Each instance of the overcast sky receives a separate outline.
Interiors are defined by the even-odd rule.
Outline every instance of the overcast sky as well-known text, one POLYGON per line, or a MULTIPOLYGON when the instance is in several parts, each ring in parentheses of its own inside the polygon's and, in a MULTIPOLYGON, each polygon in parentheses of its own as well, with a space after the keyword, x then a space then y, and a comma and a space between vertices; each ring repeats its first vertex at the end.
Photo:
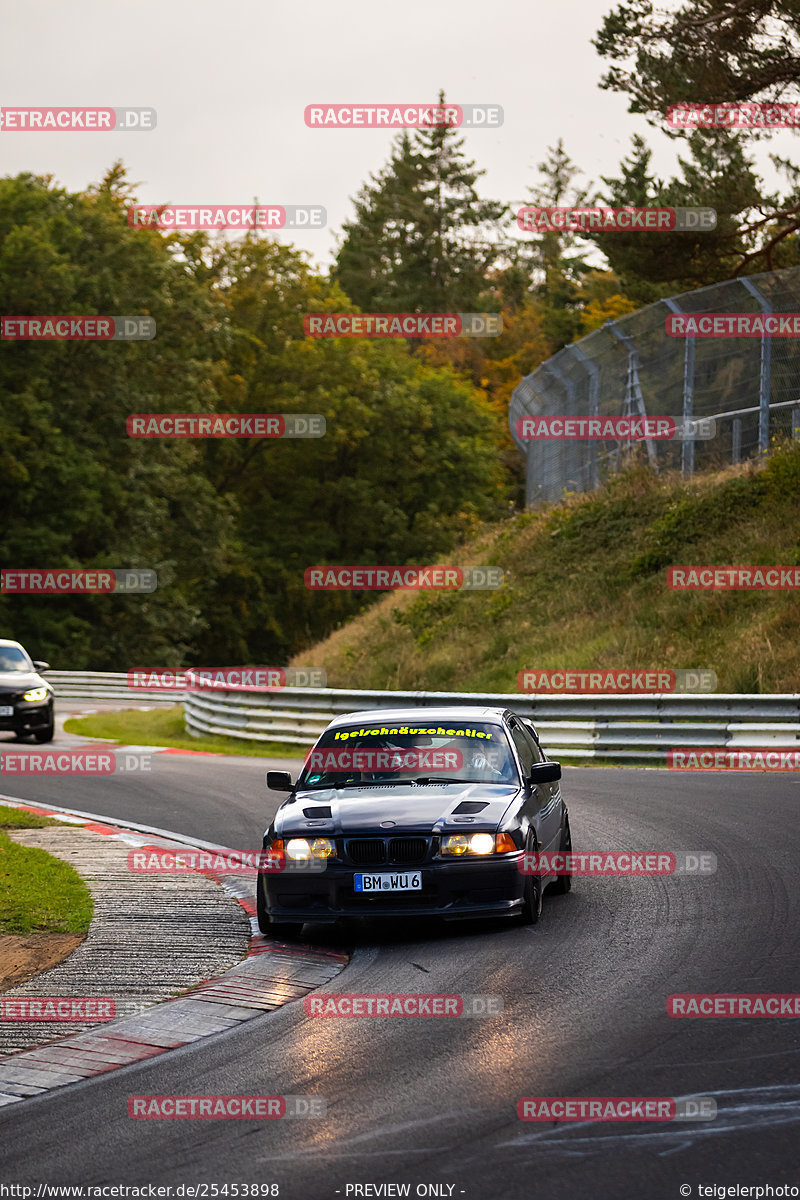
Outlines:
MULTIPOLYGON (((123 159, 143 203, 220 204, 320 204, 328 210, 327 229, 283 236, 309 252, 317 264, 328 264, 342 222, 352 211, 350 200, 365 180, 385 163, 394 134, 390 130, 305 128, 304 109, 310 103, 426 102, 443 89, 452 103, 499 103, 506 115, 502 129, 466 131, 466 151, 486 173, 479 185, 483 196, 524 202, 547 147, 563 136, 568 153, 591 179, 615 173, 635 131, 647 136, 658 172, 671 173, 679 145, 627 111, 627 97, 598 89, 605 66, 590 43, 612 0, 402 0, 288 0, 241 0, 223 5, 213 0, 136 0, 128 5, 103 0, 0 0, 0 103, 4 106, 153 106, 159 121, 155 132, 0 132, 0 174, 47 173, 74 191, 98 180, 117 157, 123 159)), ((759 150, 758 160, 766 165, 769 150, 791 155, 795 136, 786 130, 759 150)))

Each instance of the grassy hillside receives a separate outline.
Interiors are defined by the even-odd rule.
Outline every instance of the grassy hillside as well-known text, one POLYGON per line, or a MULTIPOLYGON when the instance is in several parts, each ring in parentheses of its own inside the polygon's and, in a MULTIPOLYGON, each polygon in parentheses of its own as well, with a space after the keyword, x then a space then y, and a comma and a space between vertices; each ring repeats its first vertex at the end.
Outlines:
POLYGON ((595 494, 573 497, 545 510, 519 515, 490 528, 445 560, 458 565, 499 565, 506 571, 504 587, 492 593, 389 593, 365 613, 298 657, 295 663, 326 668, 329 687, 514 692, 522 668, 703 668, 716 670, 720 692, 791 692, 800 690, 800 594, 789 592, 673 592, 666 587, 666 568, 671 565, 800 565, 800 445, 790 444, 776 449, 766 463, 748 465, 683 482, 678 476, 655 476, 645 467, 634 467, 595 494))

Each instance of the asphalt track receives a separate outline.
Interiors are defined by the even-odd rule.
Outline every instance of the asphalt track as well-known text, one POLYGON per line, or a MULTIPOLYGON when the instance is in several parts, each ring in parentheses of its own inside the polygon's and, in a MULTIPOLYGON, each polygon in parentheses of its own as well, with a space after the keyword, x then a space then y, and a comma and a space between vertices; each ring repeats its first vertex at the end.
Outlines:
MULTIPOLYGON (((800 775, 679 775, 653 770, 577 768, 563 772, 575 849, 710 850, 718 856, 718 874, 704 878, 582 878, 567 897, 545 897, 543 920, 533 929, 503 923, 362 925, 346 931, 314 930, 315 942, 355 947, 353 960, 327 991, 349 993, 486 993, 503 997, 504 1016, 487 1019, 312 1019, 295 1003, 247 1023, 245 1028, 0 1111, 0 1181, 6 1183, 115 1184, 278 1183, 280 1196, 292 1200, 357 1196, 351 1185, 384 1184, 437 1185, 431 1195, 475 1198, 588 1197, 612 1200, 700 1195, 697 1184, 800 1185, 800 1043, 793 1019, 676 1020, 666 1016, 666 998, 673 992, 742 993, 799 991, 798 888, 800 775), (700 1123, 525 1123, 515 1113, 522 1096, 682 1096, 712 1094, 720 1107, 715 1121, 700 1123), (126 1113, 130 1094, 316 1094, 328 1102, 324 1120, 131 1120, 126 1113)), ((236 847, 255 846, 279 798, 265 790, 266 760, 154 754, 151 771, 97 778, 4 779, 0 792, 157 826, 236 847)), ((359 1195, 404 1195, 375 1189, 359 1195)))

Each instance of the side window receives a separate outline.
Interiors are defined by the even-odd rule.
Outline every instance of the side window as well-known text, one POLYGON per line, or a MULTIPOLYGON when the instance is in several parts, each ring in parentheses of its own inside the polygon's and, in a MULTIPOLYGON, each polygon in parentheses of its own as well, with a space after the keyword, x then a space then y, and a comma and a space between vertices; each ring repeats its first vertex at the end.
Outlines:
POLYGON ((531 766, 544 761, 544 757, 538 744, 527 728, 520 722, 515 721, 510 726, 510 730, 525 773, 529 773, 531 766))
POLYGON ((539 761, 536 757, 532 740, 523 731, 521 727, 514 723, 510 728, 511 735, 519 757, 524 775, 527 777, 535 761, 539 761))
POLYGON ((534 763, 539 763, 544 761, 544 755, 535 736, 529 727, 520 721, 521 728, 530 741, 533 747, 534 757, 534 763))

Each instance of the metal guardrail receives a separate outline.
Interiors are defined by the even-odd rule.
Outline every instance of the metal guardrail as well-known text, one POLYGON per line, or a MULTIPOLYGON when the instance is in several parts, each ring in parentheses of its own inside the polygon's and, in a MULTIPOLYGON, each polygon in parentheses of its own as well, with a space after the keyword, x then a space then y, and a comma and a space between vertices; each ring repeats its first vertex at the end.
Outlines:
POLYGON ((215 688, 185 693, 185 720, 187 731, 195 735, 212 734, 252 740, 310 747, 335 715, 369 709, 463 705, 507 708, 533 719, 550 756, 600 760, 665 760, 668 749, 681 747, 800 748, 800 695, 746 695, 716 694, 701 696, 667 694, 552 696, 512 694, 474 694, 439 692, 400 692, 333 689, 290 689, 269 693, 242 692, 215 688))
POLYGON ((221 735, 233 738, 310 747, 334 716, 349 712, 405 707, 462 706, 506 707, 533 720, 551 757, 605 761, 633 760, 663 762, 669 749, 687 747, 732 748, 800 748, 800 694, 768 695, 717 694, 575 695, 543 695, 288 688, 270 693, 208 687, 188 691, 129 688, 126 673, 48 671, 58 698, 88 699, 169 704, 183 703, 187 731, 194 736, 221 735))
POLYGON ((90 699, 120 701, 129 701, 133 707, 143 702, 170 705, 183 702, 184 691, 166 691, 162 688, 130 688, 127 673, 66 671, 48 670, 43 676, 53 685, 57 699, 90 699))

